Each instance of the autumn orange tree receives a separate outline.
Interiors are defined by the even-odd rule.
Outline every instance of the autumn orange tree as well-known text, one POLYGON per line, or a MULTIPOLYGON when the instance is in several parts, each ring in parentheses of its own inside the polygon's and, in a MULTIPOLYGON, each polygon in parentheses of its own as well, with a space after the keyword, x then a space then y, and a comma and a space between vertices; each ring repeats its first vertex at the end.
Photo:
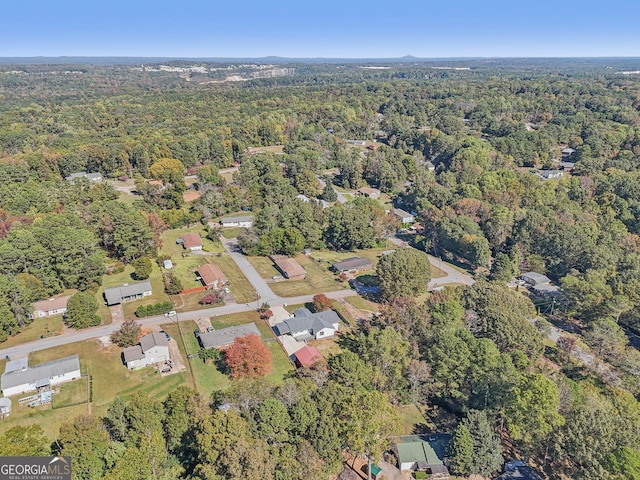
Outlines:
POLYGON ((243 337, 236 338, 234 342, 225 350, 225 358, 227 366, 231 372, 232 378, 254 378, 259 376, 263 376, 269 373, 271 369, 271 355, 269 350, 256 334, 250 334, 243 337))

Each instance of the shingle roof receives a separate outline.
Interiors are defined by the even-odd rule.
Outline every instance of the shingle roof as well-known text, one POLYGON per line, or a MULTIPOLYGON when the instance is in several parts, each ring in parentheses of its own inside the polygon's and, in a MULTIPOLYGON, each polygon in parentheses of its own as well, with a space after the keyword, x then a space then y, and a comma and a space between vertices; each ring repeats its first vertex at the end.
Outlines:
POLYGON ((182 236, 183 240, 183 245, 185 249, 189 249, 195 247, 204 245, 198 232, 194 232, 192 233, 187 233, 182 236))
POLYGON ((157 332, 153 332, 144 336, 140 339, 140 346, 143 353, 156 346, 168 346, 169 344, 167 339, 165 335, 157 332))
POLYGON ((198 274, 206 286, 211 285, 215 283, 216 281, 221 282, 227 282, 227 278, 222 271, 217 265, 211 264, 204 264, 196 270, 198 274))
POLYGON ((140 345, 133 345, 135 346, 126 347, 123 351, 123 356, 126 363, 137 360, 143 359, 145 356, 143 352, 140 345))
POLYGON ((35 302, 33 304, 34 311, 41 311, 45 312, 66 308, 68 300, 71 296, 62 296, 64 297, 52 298, 46 300, 35 302))
POLYGON ((26 384, 33 383, 41 379, 48 379, 52 377, 66 374, 80 369, 78 354, 28 367, 24 370, 16 370, 4 373, 1 378, 1 388, 4 389, 26 384))
POLYGON ((296 358, 300 365, 304 367, 311 367, 315 363, 324 359, 324 358, 317 348, 308 345, 295 352, 296 358))
POLYGON ((294 314, 294 318, 288 319, 273 326, 280 335, 290 333, 294 334, 311 330, 312 336, 324 328, 335 328, 333 324, 339 324, 340 319, 334 310, 329 310, 312 314, 307 308, 300 308, 294 314))
POLYGON ((221 218, 220 223, 237 223, 246 222, 250 222, 254 219, 250 216, 237 216, 235 217, 225 217, 221 218))
POLYGON ((106 289, 105 288, 104 295, 108 305, 112 305, 121 303, 122 299, 136 295, 140 295, 147 291, 153 291, 149 281, 145 281, 106 289))
POLYGON ((401 209, 397 208, 393 210, 395 215, 400 217, 403 218, 414 217, 411 214, 401 209))
POLYGON ((372 266, 372 262, 367 258, 361 257, 352 257, 336 263, 332 265, 335 271, 346 271, 358 268, 368 267, 372 266))
POLYGON ((275 264, 278 269, 282 272, 285 277, 290 278, 303 275, 306 275, 306 271, 295 259, 287 257, 283 255, 273 255, 270 257, 275 264))
POLYGON ((200 343, 203 348, 219 348, 231 344, 236 338, 243 337, 250 334, 255 334, 261 337, 261 334, 254 322, 252 322, 247 324, 229 327, 211 332, 201 332, 198 336, 200 343))

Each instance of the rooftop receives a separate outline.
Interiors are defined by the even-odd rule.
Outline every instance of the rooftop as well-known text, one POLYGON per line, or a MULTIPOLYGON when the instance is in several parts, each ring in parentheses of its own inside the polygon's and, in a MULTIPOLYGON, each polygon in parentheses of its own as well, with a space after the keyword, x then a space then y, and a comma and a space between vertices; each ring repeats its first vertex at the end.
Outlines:
POLYGON ((133 345, 135 346, 126 347, 123 351, 123 355, 125 363, 137 360, 143 359, 145 356, 142 350, 140 345, 133 345))
POLYGON ((254 218, 250 216, 235 216, 233 217, 222 217, 220 221, 220 223, 232 223, 251 222, 254 218))
POLYGON ((417 462, 422 469, 434 465, 443 465, 446 450, 451 440, 451 436, 447 434, 432 434, 428 435, 414 435, 399 437, 396 442, 397 449, 400 463, 417 462))
POLYGON ((168 340, 164 334, 158 332, 154 332, 143 336, 140 340, 140 346, 143 353, 147 351, 156 346, 169 346, 168 340))
POLYGON ((411 214, 401 209, 397 208, 394 209, 394 214, 397 216, 404 218, 413 217, 411 214))
POLYGON ((252 322, 247 324, 225 328, 211 332, 202 332, 198 334, 199 342, 203 348, 219 348, 231 344, 236 338, 243 337, 250 334, 254 334, 260 337, 262 335, 255 324, 252 322))
POLYGON ((194 232, 192 233, 187 233, 182 236, 183 241, 183 245, 185 249, 189 249, 195 247, 202 246, 203 244, 202 240, 198 232, 194 232))
POLYGON ((62 297, 54 298, 50 298, 46 300, 35 302, 33 304, 34 311, 41 311, 46 312, 59 309, 66 308, 68 300, 71 296, 64 296, 62 297))
POLYGON ((294 312, 294 317, 286 320, 273 326, 276 331, 277 335, 292 334, 311 330, 312 334, 324 328, 335 328, 334 324, 339 324, 340 319, 335 311, 331 310, 315 313, 311 313, 307 308, 300 308, 294 312))
POLYGON ((140 295, 148 291, 152 291, 151 283, 147 281, 123 285, 122 286, 105 289, 104 295, 108 305, 113 305, 121 302, 123 298, 127 298, 133 296, 140 295))
POLYGON ((356 268, 367 267, 371 267, 372 263, 368 258, 362 257, 352 257, 333 264, 333 268, 338 271, 342 271, 349 270, 356 268))
POLYGON ((21 385, 34 383, 42 379, 49 379, 52 377, 63 375, 80 369, 79 355, 74 355, 36 365, 29 367, 25 366, 19 370, 15 370, 5 371, 1 378, 1 388, 4 389, 14 387, 21 385))
POLYGON ((203 281, 205 285, 211 285, 217 282, 226 282, 227 278, 222 271, 217 265, 211 264, 204 264, 197 269, 197 273, 203 281))
POLYGON ((296 358, 300 365, 304 367, 311 367, 315 363, 325 359, 319 351, 319 350, 314 347, 308 345, 303 347, 299 350, 295 352, 296 358))
POLYGON ((289 278, 298 276, 302 275, 306 275, 306 271, 304 269, 295 259, 287 257, 283 255, 273 255, 270 257, 275 264, 278 269, 289 278))

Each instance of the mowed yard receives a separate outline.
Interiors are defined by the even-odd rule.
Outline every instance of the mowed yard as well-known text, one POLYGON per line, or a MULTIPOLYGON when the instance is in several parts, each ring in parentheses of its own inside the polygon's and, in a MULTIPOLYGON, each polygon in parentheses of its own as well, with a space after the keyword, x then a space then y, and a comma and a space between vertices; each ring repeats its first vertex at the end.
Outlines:
MULTIPOLYGON (((188 358, 188 354, 193 354, 189 361, 194 375, 197 391, 209 397, 213 392, 227 388, 231 381, 229 375, 218 368, 215 364, 210 361, 206 363, 196 356, 201 347, 194 333, 197 327, 196 323, 192 321, 180 322, 181 336, 176 323, 163 325, 164 330, 177 340, 184 358, 188 358)), ((270 350, 272 359, 272 369, 266 378, 277 384, 281 384, 286 375, 291 372, 292 366, 288 358, 276 340, 270 328, 265 321, 261 320, 256 312, 227 315, 211 318, 211 323, 214 328, 219 329, 254 322, 260 331, 262 339, 270 350)))
POLYGON ((60 394, 53 396, 53 405, 31 408, 18 405, 17 399, 29 394, 13 396, 13 410, 10 417, 0 421, 0 433, 15 425, 39 424, 50 439, 56 436, 61 424, 87 412, 87 373, 91 378, 91 413, 100 416, 105 415, 110 404, 117 395, 126 399, 139 391, 143 391, 153 398, 163 399, 176 388, 182 385, 194 387, 189 371, 163 377, 151 367, 134 371, 127 370, 121 360, 122 349, 115 346, 103 347, 98 340, 89 340, 32 353, 29 359, 31 365, 53 360, 76 354, 80 355, 81 372, 83 376, 80 380, 60 385, 60 394))

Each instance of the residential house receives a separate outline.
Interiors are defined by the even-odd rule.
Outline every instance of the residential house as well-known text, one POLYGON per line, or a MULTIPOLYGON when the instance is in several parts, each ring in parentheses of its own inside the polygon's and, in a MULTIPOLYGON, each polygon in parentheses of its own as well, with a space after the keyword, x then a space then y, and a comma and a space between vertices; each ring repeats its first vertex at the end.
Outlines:
POLYGON ((394 215, 399 218, 402 224, 404 225, 409 224, 413 224, 414 222, 414 216, 411 214, 401 209, 397 208, 396 207, 393 211, 394 215))
POLYGON ((187 233, 182 236, 182 241, 183 239, 182 245, 185 250, 194 251, 201 251, 203 248, 203 243, 199 233, 195 232, 191 233, 187 233))
POLYGON ((283 255, 271 255, 270 258, 274 263, 277 269, 282 273, 284 277, 290 280, 303 280, 306 276, 306 272, 302 266, 294 259, 283 255))
POLYGON ((225 217, 221 218, 220 222, 221 226, 226 227, 235 227, 248 228, 252 227, 253 223, 253 218, 250 216, 238 216, 234 217, 225 217))
POLYGON ((34 391, 77 379, 81 377, 79 355, 74 355, 36 365, 30 367, 26 358, 6 362, 5 371, 0 379, 0 384, 3 395, 7 397, 27 392, 34 391))
POLYGON ((33 312, 30 316, 30 318, 40 318, 67 313, 67 303, 70 297, 71 296, 62 296, 64 297, 53 298, 53 297, 46 300, 35 302, 33 304, 33 312))
POLYGON ((375 188, 367 187, 363 187, 358 190, 358 194, 365 197, 371 198, 375 200, 379 199, 381 195, 381 191, 375 188))
POLYGON ((152 287, 149 281, 140 282, 131 284, 125 284, 121 286, 105 289, 104 296, 108 306, 114 305, 143 298, 152 295, 152 287))
POLYGON ((395 451, 398 461, 400 470, 405 471, 417 471, 426 473, 429 479, 437 479, 439 480, 451 478, 445 462, 445 453, 451 440, 451 436, 446 434, 430 434, 428 435, 414 435, 399 437, 395 443, 395 451))
POLYGON ((324 361, 324 358, 317 348, 310 346, 306 345, 294 353, 295 358, 295 362, 298 367, 310 368, 316 363, 324 361))
POLYGON ((534 272, 527 272, 520 275, 520 278, 528 284, 532 286, 547 284, 550 284, 551 280, 545 275, 534 272))
POLYGON ((226 277, 220 268, 216 265, 207 263, 201 266, 197 269, 196 273, 203 285, 211 288, 218 289, 224 285, 228 283, 228 281, 226 277))
POLYGON ((368 258, 360 257, 352 257, 347 259, 337 262, 332 265, 333 270, 339 273, 346 272, 357 273, 363 271, 367 271, 372 269, 372 262, 368 258))
POLYGON ((94 183, 102 182, 103 178, 101 174, 96 172, 91 173, 83 172, 77 172, 71 174, 64 179, 70 181, 74 181, 80 178, 85 178, 94 183))
POLYGON ((240 338, 252 334, 254 334, 260 337, 261 334, 255 323, 251 322, 251 323, 230 327, 209 332, 204 332, 196 331, 196 336, 202 348, 223 348, 233 343, 236 338, 240 338))
POLYGON ((533 469, 529 467, 521 460, 517 460, 509 462, 505 463, 504 473, 495 478, 497 480, 541 480, 541 478, 533 469))
POLYGON ((572 155, 576 153, 576 150, 568 147, 561 150, 562 156, 563 158, 567 158, 572 156, 572 155))
POLYGON ((129 370, 138 369, 160 362, 166 362, 170 360, 169 345, 166 335, 162 333, 155 332, 146 335, 141 338, 138 345, 125 348, 122 355, 125 364, 129 370))
POLYGON ((347 140, 347 142, 349 145, 360 146, 364 146, 366 145, 366 141, 364 140, 347 140))
POLYGON ((302 201, 302 202, 306 203, 310 202, 310 198, 303 194, 298 194, 296 197, 297 199, 302 201))
POLYGON ((300 308, 294 312, 294 317, 272 326, 277 336, 289 334, 297 340, 306 340, 311 338, 318 339, 328 338, 333 336, 338 332, 340 319, 335 311, 331 310, 315 313, 311 313, 307 308, 300 308))
POLYGON ((560 178, 564 176, 564 171, 562 170, 541 170, 543 171, 539 171, 535 174, 538 175, 542 180, 556 179, 560 178))

